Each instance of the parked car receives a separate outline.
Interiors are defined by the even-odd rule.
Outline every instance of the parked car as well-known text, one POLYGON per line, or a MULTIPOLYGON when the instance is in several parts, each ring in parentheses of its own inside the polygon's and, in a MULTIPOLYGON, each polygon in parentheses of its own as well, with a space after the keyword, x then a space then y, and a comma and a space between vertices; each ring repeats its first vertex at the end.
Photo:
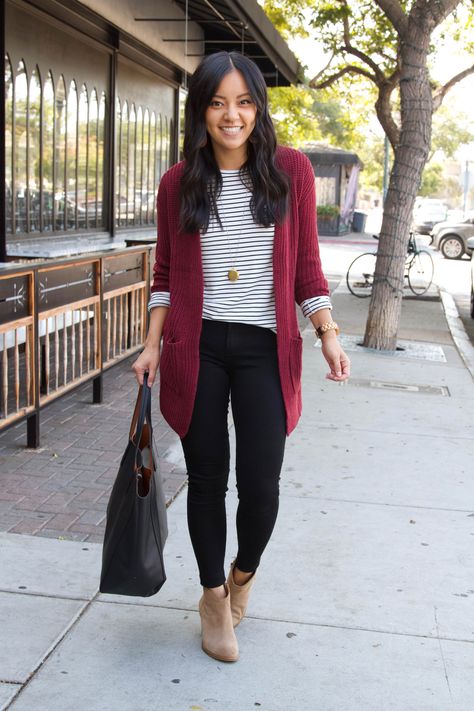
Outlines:
POLYGON ((472 254, 472 248, 469 248, 467 241, 470 237, 474 237, 474 218, 472 215, 459 222, 451 222, 447 221, 436 224, 431 232, 432 242, 433 247, 440 250, 444 257, 448 259, 459 259, 465 254, 472 254))
POLYGON ((425 198, 427 199, 417 199, 413 213, 413 231, 417 233, 429 235, 435 224, 446 220, 448 208, 441 200, 425 198))
MULTIPOLYGON (((470 315, 474 320, 474 258, 471 257, 471 287, 470 310, 470 315)), ((474 252, 474 237, 470 237, 467 241, 468 248, 474 252)))

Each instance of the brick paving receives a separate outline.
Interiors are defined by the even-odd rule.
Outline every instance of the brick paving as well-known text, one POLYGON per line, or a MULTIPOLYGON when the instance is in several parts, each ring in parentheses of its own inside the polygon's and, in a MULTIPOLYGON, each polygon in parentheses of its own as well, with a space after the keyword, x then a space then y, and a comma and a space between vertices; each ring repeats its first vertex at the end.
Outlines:
MULTIPOLYGON (((131 416, 137 393, 137 385, 130 367, 135 355, 104 373, 104 403, 92 405, 92 383, 87 383, 47 406, 41 413, 41 447, 37 450, 26 448, 26 425, 24 421, 0 434, 0 530, 33 535, 102 543, 105 526, 105 512, 112 485, 127 441, 131 416)), ((158 388, 155 383, 152 411, 156 446, 158 453, 158 465, 163 475, 166 498, 170 502, 186 482, 186 469, 178 436, 165 422, 159 410, 158 399, 158 388)))

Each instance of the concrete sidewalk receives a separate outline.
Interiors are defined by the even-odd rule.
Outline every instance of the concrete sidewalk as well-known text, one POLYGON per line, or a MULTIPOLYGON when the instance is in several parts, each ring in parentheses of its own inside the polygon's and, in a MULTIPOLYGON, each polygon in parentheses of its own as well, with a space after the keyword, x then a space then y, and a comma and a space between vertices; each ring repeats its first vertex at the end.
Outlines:
MULTIPOLYGON (((400 345, 406 349, 384 355, 360 347, 368 302, 350 297, 341 283, 332 297, 343 340, 352 361, 353 378, 343 386, 324 379, 327 369, 310 327, 304 333, 303 417, 288 440, 281 480, 280 512, 274 534, 262 560, 246 620, 237 630, 242 658, 235 664, 218 663, 201 652, 197 603, 201 592, 186 523, 186 490, 182 491, 168 509, 170 533, 166 548, 167 581, 158 595, 143 600, 97 594, 101 549, 100 543, 0 533, 0 614, 0 700, 4 708, 27 711, 249 711, 257 708, 268 711, 472 711, 474 694, 474 483, 471 470, 474 452, 474 383, 451 339, 440 300, 404 300, 400 345)), ((233 480, 228 496, 229 523, 227 564, 236 552, 234 524, 236 493, 233 480)))

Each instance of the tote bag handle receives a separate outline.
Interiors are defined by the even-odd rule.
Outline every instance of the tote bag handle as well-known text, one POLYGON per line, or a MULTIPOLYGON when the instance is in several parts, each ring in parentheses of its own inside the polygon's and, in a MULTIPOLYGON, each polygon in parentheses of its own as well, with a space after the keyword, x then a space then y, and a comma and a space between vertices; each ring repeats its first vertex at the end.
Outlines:
POLYGON ((151 389, 148 385, 148 372, 144 372, 144 376, 143 383, 140 387, 130 427, 129 438, 135 445, 135 459, 139 451, 139 446, 146 420, 149 428, 149 438, 151 441, 152 435, 151 408, 151 389))

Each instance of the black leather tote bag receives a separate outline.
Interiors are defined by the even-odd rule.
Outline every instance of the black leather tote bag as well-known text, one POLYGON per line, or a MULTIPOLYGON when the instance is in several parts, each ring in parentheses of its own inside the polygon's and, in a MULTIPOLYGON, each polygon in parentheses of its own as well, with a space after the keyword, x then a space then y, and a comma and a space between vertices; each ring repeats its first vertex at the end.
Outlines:
POLYGON ((131 424, 128 444, 123 455, 107 506, 106 527, 103 545, 99 592, 135 596, 151 596, 158 592, 166 580, 163 552, 168 533, 166 504, 161 477, 156 465, 157 459, 154 446, 151 416, 151 391, 147 383, 147 374, 145 374, 144 385, 140 387, 131 424))

